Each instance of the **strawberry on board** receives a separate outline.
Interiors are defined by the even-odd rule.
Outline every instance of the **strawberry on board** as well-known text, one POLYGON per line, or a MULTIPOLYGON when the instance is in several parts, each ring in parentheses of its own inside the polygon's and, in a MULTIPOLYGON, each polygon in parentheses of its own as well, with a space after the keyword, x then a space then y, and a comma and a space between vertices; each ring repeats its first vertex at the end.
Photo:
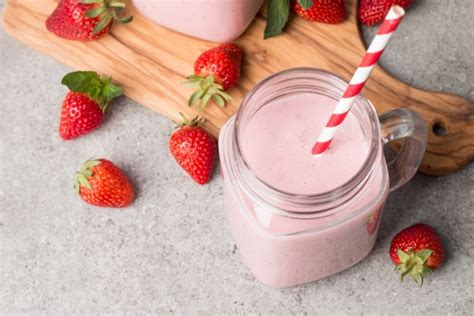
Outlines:
POLYGON ((360 22, 365 25, 374 25, 379 23, 383 21, 388 12, 393 5, 398 5, 405 9, 407 9, 411 4, 412 0, 360 0, 358 14, 360 22))
POLYGON ((296 14, 307 20, 331 24, 335 24, 342 23, 345 19, 346 14, 344 0, 268 0, 267 11, 268 13, 267 22, 264 33, 264 38, 266 39, 281 34, 287 23, 290 12, 290 7, 292 7, 296 14))
POLYGON ((346 10, 345 12, 344 0, 292 0, 292 4, 293 8, 297 15, 307 20, 331 24, 337 24, 341 23, 345 20, 346 10))
POLYGON ((79 71, 70 73, 63 77, 62 84, 66 85, 70 90, 67 94, 62 104, 61 114, 59 128, 59 134, 66 141, 87 133, 101 125, 105 111, 109 102, 113 99, 123 94, 122 88, 112 83, 110 77, 100 77, 96 72, 90 71, 79 71))
POLYGON ((238 45, 231 43, 226 43, 206 51, 199 56, 195 62, 194 67, 194 75, 188 76, 185 84, 197 90, 191 96, 187 105, 191 106, 198 102, 201 110, 211 98, 218 106, 224 106, 226 102, 230 100, 230 96, 224 92, 232 87, 239 81, 241 68, 242 52, 238 45))
POLYGON ((401 272, 401 279, 408 275, 412 277, 417 284, 423 285, 423 277, 425 273, 439 268, 443 261, 444 254, 444 250, 441 239, 435 230, 431 227, 425 224, 415 224, 399 232, 392 240, 389 253, 392 260, 396 267, 396 271, 401 272))
POLYGON ((120 23, 128 23, 132 20, 132 16, 122 18, 118 16, 125 9, 125 3, 120 0, 60 0, 56 9, 46 20, 46 26, 49 31, 62 38, 73 40, 89 41, 97 39, 108 33, 114 19, 120 23))
POLYGON ((134 198, 134 190, 127 176, 116 166, 111 162, 105 159, 87 160, 78 172, 76 172, 75 185, 76 191, 83 200, 89 204, 101 207, 111 207, 116 208, 125 207, 131 204, 134 198))
POLYGON ((205 184, 210 178, 216 154, 216 143, 213 137, 200 127, 199 126, 204 120, 197 117, 189 121, 181 114, 183 118, 183 123, 179 125, 177 130, 172 135, 169 142, 170 151, 177 162, 198 184, 205 184))

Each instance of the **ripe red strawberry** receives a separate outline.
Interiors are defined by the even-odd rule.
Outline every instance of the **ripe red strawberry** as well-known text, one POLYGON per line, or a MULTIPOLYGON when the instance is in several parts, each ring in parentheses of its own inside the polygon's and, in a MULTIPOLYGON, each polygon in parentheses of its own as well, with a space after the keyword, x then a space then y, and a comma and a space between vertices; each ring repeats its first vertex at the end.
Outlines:
POLYGON ((68 140, 79 136, 85 134, 98 127, 102 122, 104 113, 110 100, 123 94, 122 88, 111 83, 111 78, 101 77, 96 72, 86 71, 79 71, 67 74, 62 80, 62 84, 67 85, 71 91, 67 93, 62 105, 59 129, 59 134, 63 139, 68 140))
POLYGON ((229 95, 224 92, 235 85, 239 81, 242 56, 242 51, 238 45, 232 43, 222 44, 205 52, 198 57, 194 66, 194 75, 188 76, 186 84, 196 89, 196 92, 192 94, 187 105, 191 106, 198 101, 201 109, 204 107, 211 98, 219 106, 224 106, 226 102, 231 99, 229 95))
POLYGON ((358 12, 359 20, 362 24, 369 25, 374 25, 383 21, 388 12, 393 5, 398 5, 405 9, 409 7, 412 1, 413 0, 360 0, 359 8, 358 12))
POLYGON ((384 207, 380 207, 379 209, 374 212, 370 214, 367 223, 367 228, 369 235, 372 235, 376 231, 378 226, 380 222, 380 216, 382 212, 383 208, 384 207))
POLYGON ((444 255, 444 250, 439 236, 433 228, 424 224, 415 224, 399 232, 392 240, 390 248, 390 256, 394 264, 396 264, 396 271, 402 272, 401 276, 402 280, 407 275, 411 275, 415 282, 421 286, 423 282, 423 276, 425 272, 429 272, 440 267, 442 263, 444 255))
POLYGON ((292 0, 292 5, 294 10, 298 15, 304 19, 311 21, 321 22, 331 24, 338 24, 344 22, 346 14, 345 8, 343 0, 313 0, 312 4, 309 8, 305 9, 298 1, 292 0))
POLYGON ((193 120, 189 121, 182 115, 184 120, 177 131, 172 134, 169 144, 170 151, 179 165, 199 184, 205 184, 210 178, 216 154, 216 144, 214 138, 198 125, 204 121, 196 116, 193 120))
POLYGON ((89 160, 84 163, 80 171, 76 172, 75 187, 76 191, 84 201, 92 205, 103 207, 125 207, 131 204, 134 198, 134 190, 127 176, 116 166, 111 162, 104 159, 89 160))
POLYGON ((57 7, 46 21, 46 26, 48 30, 58 36, 66 39, 87 41, 91 40, 95 40, 106 34, 109 30, 113 21, 116 20, 121 23, 128 23, 132 20, 132 16, 121 18, 117 15, 125 9, 125 4, 120 0, 60 0, 57 7))

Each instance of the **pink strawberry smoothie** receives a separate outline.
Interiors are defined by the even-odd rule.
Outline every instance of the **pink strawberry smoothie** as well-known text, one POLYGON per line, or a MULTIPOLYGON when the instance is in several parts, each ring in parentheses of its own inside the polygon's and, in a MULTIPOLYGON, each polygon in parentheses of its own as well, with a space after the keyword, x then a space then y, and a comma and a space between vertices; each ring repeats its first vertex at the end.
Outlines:
POLYGON ((194 37, 216 42, 229 42, 235 40, 243 33, 255 16, 262 4, 264 0, 133 0, 134 6, 141 14, 157 24, 194 37))
MULTIPOLYGON (((224 187, 231 230, 243 260, 259 281, 273 287, 286 287, 313 281, 345 269, 363 259, 373 247, 384 202, 388 192, 388 184, 385 163, 381 154, 372 173, 363 187, 344 203, 329 211, 307 218, 278 215, 264 204, 255 202, 250 196, 233 185, 231 179, 224 178, 224 187)), ((326 96, 309 93, 301 93, 281 97, 259 109, 239 133, 239 145, 242 156, 251 172, 270 187, 290 194, 313 195, 333 190, 347 183, 363 166, 369 154, 369 142, 356 117, 350 112, 329 149, 321 156, 313 156, 310 151, 317 137, 330 116, 337 101, 326 96)), ((229 167, 224 164, 223 171, 225 176, 229 167)))
POLYGON ((355 116, 350 113, 346 118, 329 150, 326 154, 315 156, 310 154, 315 141, 331 115, 334 103, 332 99, 322 96, 314 96, 308 93, 283 98, 269 106, 264 107, 257 113, 246 127, 242 135, 241 152, 249 167, 259 179, 281 191, 296 194, 316 194, 331 190, 347 182, 362 166, 368 154, 369 147, 355 116))

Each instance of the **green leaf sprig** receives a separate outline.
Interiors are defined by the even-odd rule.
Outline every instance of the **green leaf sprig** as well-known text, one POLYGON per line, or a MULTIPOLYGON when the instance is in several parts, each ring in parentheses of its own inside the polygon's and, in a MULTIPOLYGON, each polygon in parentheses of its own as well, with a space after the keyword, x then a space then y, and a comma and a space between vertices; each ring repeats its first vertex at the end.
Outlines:
POLYGON ((62 79, 61 83, 67 86, 70 91, 87 94, 89 98, 98 102, 100 108, 104 113, 109 101, 123 94, 123 89, 119 86, 112 83, 112 77, 102 77, 94 71, 77 71, 66 74, 62 79))
POLYGON ((85 187, 88 191, 92 189, 90 184, 88 180, 88 178, 92 177, 93 174, 92 169, 96 166, 102 163, 101 162, 100 160, 96 160, 90 159, 85 162, 79 171, 76 172, 76 174, 74 184, 74 188, 77 194, 80 194, 81 187, 85 187))
POLYGON ((120 15, 123 11, 127 5, 121 0, 79 0, 80 3, 87 4, 95 4, 92 8, 86 11, 85 14, 88 18, 94 18, 99 17, 99 22, 95 26, 93 30, 92 34, 95 35, 105 28, 108 25, 114 21, 118 21, 119 23, 126 24, 132 21, 133 16, 121 17, 120 15))
MULTIPOLYGON (((275 36, 281 34, 283 30, 287 23, 289 17, 291 0, 269 0, 267 10, 268 8, 268 14, 266 27, 264 33, 264 38, 267 39, 275 36)), ((298 0, 298 3, 305 9, 310 8, 313 4, 313 0, 298 0)))
POLYGON ((189 108, 198 102, 201 111, 205 106, 211 99, 220 107, 224 107, 226 103, 231 100, 231 96, 223 91, 223 87, 215 82, 213 74, 206 77, 203 77, 195 75, 187 76, 187 81, 182 84, 184 85, 193 88, 196 90, 191 96, 188 101, 189 108))

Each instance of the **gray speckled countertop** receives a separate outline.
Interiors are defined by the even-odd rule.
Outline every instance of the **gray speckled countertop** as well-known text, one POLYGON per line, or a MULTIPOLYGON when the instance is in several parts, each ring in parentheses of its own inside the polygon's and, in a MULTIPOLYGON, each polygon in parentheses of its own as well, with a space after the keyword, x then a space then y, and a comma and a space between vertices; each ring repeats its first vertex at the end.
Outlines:
MULTIPOLYGON (((58 83, 69 68, 20 44, 0 30, 0 222, 1 253, 0 314, 42 314, 167 313, 171 312, 217 314, 250 312, 268 314, 306 313, 311 314, 470 314, 474 308, 474 257, 474 164, 451 176, 437 178, 418 175, 407 185, 390 195, 382 220, 379 237, 373 252, 362 262, 343 272, 311 284, 282 290, 268 288, 258 283, 240 261, 239 253, 230 237, 225 217, 221 184, 217 176, 208 186, 197 186, 185 176, 168 154, 167 144, 172 125, 170 121, 124 97, 111 106, 105 124, 96 132, 72 142, 62 142, 57 134, 59 107, 66 89, 58 83), (442 234, 447 251, 447 259, 442 269, 427 277, 425 285, 420 289, 411 282, 400 284, 386 252, 392 237, 399 229, 418 221, 433 225, 442 234), (123 167, 133 180, 139 196, 132 206, 123 210, 100 209, 88 206, 76 197, 72 189, 72 176, 82 161, 93 156, 107 157, 123 167)), ((457 93, 474 101, 474 0, 417 0, 382 59, 382 65, 395 76, 411 84, 428 89, 457 93)), ((362 32, 367 40, 374 34, 374 29, 362 32)))

